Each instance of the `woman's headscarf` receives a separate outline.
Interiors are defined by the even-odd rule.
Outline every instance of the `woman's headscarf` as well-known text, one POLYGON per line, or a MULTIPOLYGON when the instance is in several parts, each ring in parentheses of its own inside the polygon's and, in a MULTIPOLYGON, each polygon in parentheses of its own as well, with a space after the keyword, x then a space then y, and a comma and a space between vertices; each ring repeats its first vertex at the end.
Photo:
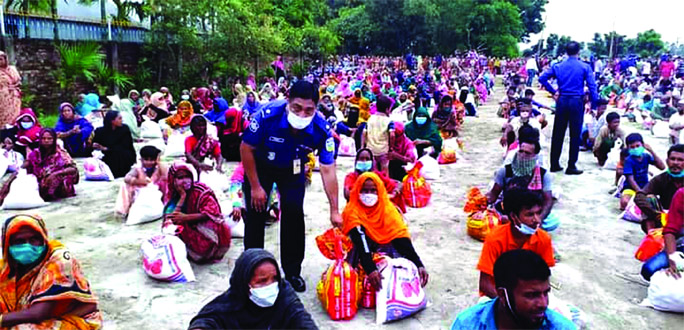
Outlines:
POLYGON ((84 99, 83 104, 80 108, 80 112, 79 114, 84 117, 89 115, 93 111, 98 110, 101 108, 101 104, 99 100, 99 96, 94 93, 90 93, 86 95, 84 99))
POLYGON ((106 113, 103 122, 103 126, 105 130, 109 130, 109 131, 113 130, 112 126, 112 122, 118 117, 119 113, 118 111, 111 110, 106 113))
POLYGON ((358 226, 363 226, 366 232, 372 240, 379 244, 387 244, 397 238, 410 238, 408 229, 400 213, 390 200, 383 182, 378 175, 372 172, 367 172, 359 176, 351 191, 349 201, 342 214, 343 222, 343 231, 346 235, 354 228, 358 226), (360 196, 364 183, 368 180, 373 181, 376 186, 378 195, 378 202, 372 207, 365 206, 360 200, 360 196))
POLYGON ((39 137, 43 137, 43 134, 48 133, 52 136, 53 140, 53 144, 52 145, 47 148, 49 149, 44 150, 42 144, 40 147, 41 154, 41 158, 45 159, 49 156, 52 155, 57 152, 57 134, 55 130, 50 128, 45 128, 40 130, 39 137))
POLYGON ((23 146, 27 146, 32 143, 36 142, 40 139, 40 135, 41 127, 39 123, 35 114, 31 108, 23 108, 20 112, 15 121, 17 129, 17 144, 23 146), (34 125, 26 131, 20 124, 21 120, 26 117, 31 119, 34 125))
POLYGON ((166 123, 173 128, 177 128, 182 127, 189 125, 192 119, 194 112, 192 105, 189 101, 184 101, 179 102, 177 111, 174 115, 166 119, 166 123), (180 110, 184 108, 189 110, 180 110))
POLYGON ((261 328, 268 328, 275 322, 282 322, 275 325, 282 327, 291 319, 300 319, 303 315, 287 315, 294 312, 301 313, 294 306, 299 304, 297 295, 288 282, 283 280, 277 262, 271 253, 262 249, 252 248, 244 251, 236 261, 230 279, 230 286, 228 290, 203 307, 190 323, 189 328, 211 328, 215 326, 217 321, 224 326, 231 328, 256 329, 261 328), (274 305, 268 308, 260 308, 253 304, 249 298, 249 285, 255 270, 263 262, 272 262, 278 274, 277 279, 279 286, 279 293, 274 305))
POLYGON ((175 179, 179 171, 188 171, 192 176, 192 180, 195 184, 198 180, 198 176, 196 171, 192 165, 180 161, 176 161, 168 170, 167 191, 165 198, 170 199, 177 194, 175 184, 175 179))
POLYGON ((213 100, 213 105, 212 110, 205 113, 204 116, 208 120, 213 123, 218 122, 225 125, 225 112, 229 109, 229 105, 227 101, 222 97, 218 97, 213 100))
MULTIPOLYGON (((82 303, 97 304, 97 298, 92 294, 89 283, 81 271, 80 265, 71 255, 64 245, 56 240, 50 240, 44 221, 38 215, 16 215, 6 220, 2 229, 3 257, 0 261, 0 309, 3 313, 14 312, 27 308, 33 303, 50 301, 58 304, 57 309, 65 308, 69 301, 76 301, 82 303), (21 229, 28 227, 40 234, 45 243, 46 248, 40 262, 20 278, 16 278, 17 265, 9 255, 10 237, 21 229)), ((88 327, 95 325, 90 322, 101 322, 100 315, 89 317, 87 321, 80 317, 66 317, 71 325, 88 327)))
POLYGON ((85 142, 90 136, 93 130, 92 124, 80 116, 76 113, 72 104, 65 102, 58 107, 59 117, 55 127, 55 131, 62 133, 72 130, 78 124, 81 133, 72 135, 64 139, 65 148, 73 155, 79 155, 83 153, 85 148, 85 142), (66 121, 62 115, 62 111, 67 107, 71 108, 74 113, 73 117, 71 121, 66 121))
POLYGON ((167 102, 165 98, 164 99, 164 94, 160 92, 154 92, 150 97, 150 103, 156 107, 163 110, 167 112, 169 111, 167 102))
POLYGON ((151 91, 148 89, 143 89, 141 96, 141 98, 144 102, 145 107, 146 106, 150 104, 151 104, 151 91))
POLYGON ((396 152, 403 156, 407 156, 415 147, 411 140, 405 135, 405 127, 403 123, 399 122, 394 122, 394 129, 395 133, 392 145, 390 149, 396 152))
POLYGON ((225 118, 224 116, 226 126, 223 132, 224 135, 234 134, 238 134, 243 132, 245 122, 243 118, 243 112, 238 110, 234 108, 229 108, 225 113, 225 118))
POLYGON ((438 127, 431 119, 427 110, 424 106, 417 109, 413 119, 405 128, 405 132, 407 137, 412 140, 420 139, 432 142, 432 146, 441 150, 442 140, 438 127), (422 125, 418 125, 415 120, 418 116, 423 117, 427 117, 427 121, 422 125))
POLYGON ((201 88, 197 88, 196 93, 197 100, 200 104, 202 107, 204 111, 209 111, 213 109, 214 102, 211 96, 211 92, 208 88, 204 87, 199 87, 201 88))
POLYGON ((245 103, 242 109, 250 114, 254 114, 255 113, 261 108, 261 104, 259 103, 257 98, 254 92, 248 92, 247 94, 245 103), (253 95, 254 97, 254 101, 250 102, 249 99, 249 95, 253 95))

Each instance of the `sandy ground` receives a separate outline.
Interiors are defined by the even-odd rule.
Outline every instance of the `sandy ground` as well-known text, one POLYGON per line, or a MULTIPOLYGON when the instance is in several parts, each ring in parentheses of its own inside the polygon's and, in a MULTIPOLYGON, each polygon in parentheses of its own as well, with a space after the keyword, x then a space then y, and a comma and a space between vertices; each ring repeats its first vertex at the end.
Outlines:
MULTIPOLYGON (((320 275, 330 263, 317 249, 314 238, 330 227, 327 202, 319 175, 314 173, 314 182, 307 192, 305 204, 306 224, 306 255, 302 274, 307 283, 307 291, 299 296, 321 329, 447 329, 458 312, 476 303, 477 297, 478 273, 475 268, 483 244, 467 236, 465 229, 464 196, 470 186, 486 187, 501 164, 500 129, 503 120, 496 117, 497 102, 504 93, 499 85, 488 103, 479 109, 479 118, 467 117, 462 134, 466 143, 465 155, 455 164, 441 167, 441 179, 432 183, 433 199, 427 208, 410 210, 406 216, 414 244, 430 275, 430 281, 426 288, 429 303, 427 309, 411 318, 390 324, 376 326, 374 310, 361 310, 352 321, 332 322, 323 310, 316 296, 315 287, 320 275)), ((189 284, 160 283, 148 278, 142 268, 139 247, 144 239, 159 232, 160 222, 125 227, 112 211, 121 180, 112 183, 82 182, 76 187, 78 196, 30 212, 42 215, 47 223, 51 236, 64 242, 81 262, 86 275, 99 298, 105 321, 105 329, 186 329, 190 320, 203 305, 228 288, 229 277, 235 261, 243 249, 242 239, 235 239, 230 250, 221 263, 207 266, 193 265, 197 281, 189 284)), ((562 226, 553 234, 554 244, 564 259, 552 270, 554 282, 562 284, 554 293, 561 298, 576 305, 586 312, 594 329, 681 329, 684 316, 654 311, 637 305, 647 294, 647 287, 625 280, 616 274, 638 275, 641 263, 632 256, 643 236, 638 226, 618 219, 617 201, 607 193, 614 181, 614 172, 599 169, 591 153, 581 153, 579 166, 586 171, 582 176, 555 175, 555 187, 562 190, 561 198, 554 208, 562 220, 562 226)), ((267 229, 266 248, 279 256, 278 224, 267 229)), ((340 182, 353 166, 353 158, 340 158, 338 162, 338 178, 340 182)), ((664 158, 667 142, 642 132, 660 155, 664 158)), ((0 217, 5 218, 11 214, 2 210, 0 217)), ((548 103, 540 91, 538 98, 548 103)), ((631 130, 637 127, 624 124, 631 130)))

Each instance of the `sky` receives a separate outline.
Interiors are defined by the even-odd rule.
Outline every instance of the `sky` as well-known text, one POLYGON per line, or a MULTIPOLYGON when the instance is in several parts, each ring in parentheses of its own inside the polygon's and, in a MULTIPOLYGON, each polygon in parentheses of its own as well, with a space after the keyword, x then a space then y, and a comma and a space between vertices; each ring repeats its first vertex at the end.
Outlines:
POLYGON ((528 44, 521 44, 521 49, 535 43, 541 38, 546 39, 549 34, 567 35, 579 42, 587 42, 591 41, 595 32, 603 34, 615 30, 620 34, 632 38, 636 37, 637 33, 652 29, 661 34, 662 38, 666 43, 684 43, 684 29, 682 25, 684 13, 684 0, 550 0, 545 7, 546 11, 542 16, 545 20, 545 29, 540 34, 532 35, 528 44))

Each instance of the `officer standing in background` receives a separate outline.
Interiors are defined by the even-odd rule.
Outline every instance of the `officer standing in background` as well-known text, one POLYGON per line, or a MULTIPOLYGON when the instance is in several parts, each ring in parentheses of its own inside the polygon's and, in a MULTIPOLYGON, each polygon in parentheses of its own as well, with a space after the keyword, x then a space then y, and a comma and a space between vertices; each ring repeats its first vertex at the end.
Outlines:
POLYGON ((550 158, 550 172, 557 172, 563 170, 559 162, 566 131, 569 125, 570 133, 570 147, 568 165, 565 173, 569 175, 578 175, 584 173, 576 167, 581 140, 581 132, 583 123, 584 111, 583 99, 585 83, 589 90, 592 104, 592 109, 596 109, 596 103, 599 98, 593 72, 590 66, 579 59, 580 44, 571 40, 566 46, 567 59, 552 66, 540 76, 539 83, 549 92, 553 95, 557 102, 554 122, 550 158), (547 82, 551 78, 556 78, 558 85, 558 92, 547 82))
POLYGON ((300 274, 305 252, 305 230, 303 206, 306 185, 304 164, 308 161, 307 154, 318 149, 321 176, 330 207, 330 219, 333 226, 341 226, 342 222, 338 207, 338 186, 334 156, 335 145, 328 122, 316 113, 319 95, 315 86, 309 82, 301 80, 291 87, 288 100, 277 100, 266 105, 253 118, 244 134, 240 150, 245 172, 244 191, 247 209, 244 242, 245 248, 264 248, 264 235, 265 223, 268 216, 266 203, 274 182, 280 193, 281 216, 280 235, 281 262, 286 278, 297 292, 305 292, 306 286, 300 274))

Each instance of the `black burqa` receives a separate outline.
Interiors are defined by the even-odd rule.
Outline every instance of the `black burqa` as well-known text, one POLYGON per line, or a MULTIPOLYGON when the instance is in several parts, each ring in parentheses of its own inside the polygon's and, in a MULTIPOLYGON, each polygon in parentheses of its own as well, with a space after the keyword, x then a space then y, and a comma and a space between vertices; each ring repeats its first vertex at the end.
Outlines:
POLYGON ((104 122, 104 126, 96 129, 94 134, 93 143, 97 143, 107 148, 107 151, 104 151, 104 156, 103 160, 109 167, 115 178, 123 177, 129 172, 136 159, 136 154, 134 149, 132 136, 129 128, 125 125, 113 129, 112 124, 119 114, 117 111, 110 111, 105 115, 104 122))
POLYGON ((274 257, 271 253, 261 249, 247 249, 237 260, 230 279, 230 288, 225 292, 203 307, 197 315, 191 320, 189 329, 318 329, 315 323, 288 282, 283 279, 274 257), (252 302, 249 297, 249 283, 257 266, 264 261, 271 261, 278 270, 279 293, 275 303, 272 307, 264 308, 259 307, 252 302))

